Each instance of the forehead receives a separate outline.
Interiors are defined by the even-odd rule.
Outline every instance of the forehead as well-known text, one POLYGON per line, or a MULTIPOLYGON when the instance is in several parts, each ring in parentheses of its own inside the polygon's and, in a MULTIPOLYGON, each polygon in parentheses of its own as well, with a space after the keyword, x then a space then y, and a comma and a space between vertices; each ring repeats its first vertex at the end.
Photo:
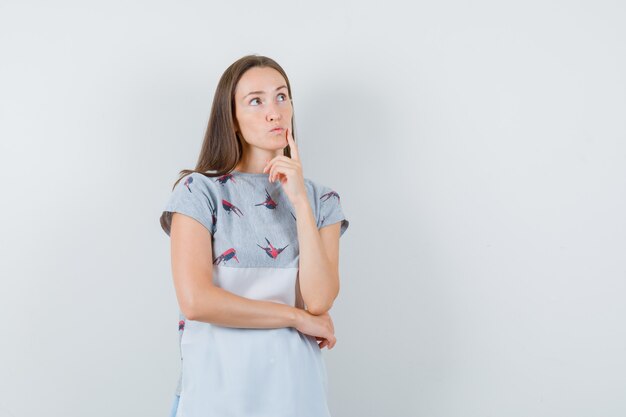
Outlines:
POLYGON ((278 71, 273 68, 267 67, 253 67, 245 72, 241 77, 237 84, 235 92, 236 96, 242 97, 252 91, 258 91, 273 92, 278 87, 287 83, 284 78, 278 71))

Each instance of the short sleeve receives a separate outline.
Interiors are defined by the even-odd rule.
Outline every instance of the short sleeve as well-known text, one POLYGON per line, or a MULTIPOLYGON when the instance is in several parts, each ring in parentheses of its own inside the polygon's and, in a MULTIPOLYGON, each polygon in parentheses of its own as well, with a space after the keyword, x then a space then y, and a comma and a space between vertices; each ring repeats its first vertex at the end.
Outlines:
POLYGON ((199 173, 194 172, 184 177, 177 183, 170 196, 164 208, 160 218, 161 227, 168 236, 170 235, 173 212, 177 212, 193 218, 204 226, 209 232, 213 236, 216 230, 217 224, 217 194, 216 185, 207 177, 199 173))
POLYGON ((343 212, 341 204, 340 195, 334 190, 326 186, 320 186, 320 190, 318 198, 319 210, 318 229, 341 221, 340 232, 340 236, 342 236, 349 226, 349 220, 347 220, 343 212))

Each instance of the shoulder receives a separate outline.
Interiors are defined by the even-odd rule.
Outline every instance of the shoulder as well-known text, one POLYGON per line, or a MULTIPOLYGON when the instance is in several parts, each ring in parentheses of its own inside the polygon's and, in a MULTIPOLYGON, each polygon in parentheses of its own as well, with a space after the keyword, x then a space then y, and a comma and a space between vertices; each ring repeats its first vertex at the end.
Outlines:
POLYGON ((218 176, 213 176, 213 177, 196 172, 194 172, 184 176, 179 180, 174 189, 174 193, 178 192, 179 193, 185 191, 193 193, 200 193, 209 196, 215 195, 220 191, 219 185, 218 176))
POLYGON ((188 174, 181 178, 181 179, 177 185, 195 183, 196 186, 201 186, 208 187, 215 186, 216 182, 219 177, 216 176, 212 177, 206 174, 195 172, 191 172, 193 173, 188 174))
POLYGON ((313 180, 305 177, 304 179, 307 190, 311 196, 317 200, 323 199, 327 199, 329 194, 332 195, 336 195, 339 197, 337 190, 332 186, 322 182, 313 180))
POLYGON ((307 191, 308 191, 314 196, 318 198, 325 192, 326 192, 331 189, 326 185, 318 181, 313 180, 309 178, 305 177, 304 180, 306 188, 307 186, 307 191))
POLYGON ((324 183, 305 178, 308 193, 316 214, 317 224, 318 228, 341 221, 340 235, 342 235, 348 227, 349 222, 343 212, 341 205, 340 195, 335 188, 324 183))
POLYGON ((219 185, 214 178, 199 173, 193 172, 180 178, 174 187, 162 211, 160 222, 164 231, 169 235, 172 221, 173 213, 177 212, 186 215, 195 219, 202 224, 212 233, 214 233, 217 219, 217 214, 219 185))

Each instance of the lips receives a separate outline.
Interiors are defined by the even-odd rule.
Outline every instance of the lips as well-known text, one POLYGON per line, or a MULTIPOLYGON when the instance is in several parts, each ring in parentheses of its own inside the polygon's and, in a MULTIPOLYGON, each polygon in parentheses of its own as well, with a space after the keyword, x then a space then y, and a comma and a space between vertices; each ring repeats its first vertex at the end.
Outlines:
POLYGON ((280 132, 284 129, 280 127, 276 127, 278 128, 275 128, 269 131, 273 133, 280 132))

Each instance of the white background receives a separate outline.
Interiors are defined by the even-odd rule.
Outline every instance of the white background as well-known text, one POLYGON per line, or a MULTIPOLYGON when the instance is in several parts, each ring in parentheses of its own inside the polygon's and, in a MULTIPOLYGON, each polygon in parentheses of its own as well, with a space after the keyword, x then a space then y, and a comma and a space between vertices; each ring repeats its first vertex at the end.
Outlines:
POLYGON ((329 377, 332 416, 450 417, 626 416, 626 217, 626 6, 619 1, 326 2, 210 2, 186 1, 0 2, 0 173, 2 177, 0 247, 0 416, 168 416, 179 369, 177 307, 170 270, 169 240, 157 221, 180 169, 195 167, 217 81, 228 65, 245 54, 269 55, 283 66, 292 82, 298 140, 305 176, 335 188, 351 226, 341 240, 341 293, 332 311, 338 343, 332 351, 323 350, 329 377))

